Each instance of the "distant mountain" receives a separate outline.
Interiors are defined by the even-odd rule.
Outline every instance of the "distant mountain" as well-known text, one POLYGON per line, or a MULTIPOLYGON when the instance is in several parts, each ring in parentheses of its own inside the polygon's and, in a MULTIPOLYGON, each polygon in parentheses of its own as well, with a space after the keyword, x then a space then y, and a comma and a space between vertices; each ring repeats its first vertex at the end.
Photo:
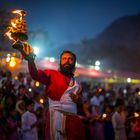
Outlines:
POLYGON ((93 41, 94 47, 95 45, 98 49, 97 53, 97 57, 101 57, 101 58, 107 67, 109 67, 113 69, 116 69, 125 71, 129 71, 140 72, 140 28, 140 15, 135 15, 133 16, 126 16, 119 19, 115 21, 107 28, 94 40, 93 41))
POLYGON ((139 15, 128 16, 122 17, 116 20, 94 39, 83 39, 80 44, 67 44, 60 48, 58 52, 63 49, 68 49, 73 51, 77 54, 79 62, 83 64, 83 63, 88 64, 94 64, 95 60, 100 60, 103 68, 106 69, 113 69, 125 71, 140 72, 140 15, 138 14, 139 15))

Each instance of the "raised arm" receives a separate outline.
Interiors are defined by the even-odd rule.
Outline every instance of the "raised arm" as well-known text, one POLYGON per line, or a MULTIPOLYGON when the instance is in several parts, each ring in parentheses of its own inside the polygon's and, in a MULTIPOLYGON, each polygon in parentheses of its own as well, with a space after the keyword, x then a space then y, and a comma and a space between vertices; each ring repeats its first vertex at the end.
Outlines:
POLYGON ((50 79, 50 78, 49 74, 45 73, 46 72, 42 70, 38 70, 34 61, 35 60, 28 60, 28 66, 29 72, 32 78, 37 81, 41 82, 43 84, 47 85, 49 83, 50 79))
POLYGON ((35 59, 35 54, 34 54, 32 46, 31 46, 26 42, 24 42, 20 47, 16 47, 21 49, 18 49, 21 53, 24 59, 28 61, 28 66, 29 72, 31 76, 34 80, 38 81, 43 84, 48 85, 50 80, 49 71, 48 73, 43 70, 38 70, 36 67, 36 65, 34 61, 35 59))

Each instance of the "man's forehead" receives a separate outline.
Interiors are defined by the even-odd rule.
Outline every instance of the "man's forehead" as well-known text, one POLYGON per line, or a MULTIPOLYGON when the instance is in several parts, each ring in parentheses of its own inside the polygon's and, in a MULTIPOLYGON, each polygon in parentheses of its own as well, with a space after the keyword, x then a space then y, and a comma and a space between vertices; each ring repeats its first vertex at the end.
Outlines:
POLYGON ((64 57, 72 57, 74 56, 70 53, 65 53, 61 56, 64 57))

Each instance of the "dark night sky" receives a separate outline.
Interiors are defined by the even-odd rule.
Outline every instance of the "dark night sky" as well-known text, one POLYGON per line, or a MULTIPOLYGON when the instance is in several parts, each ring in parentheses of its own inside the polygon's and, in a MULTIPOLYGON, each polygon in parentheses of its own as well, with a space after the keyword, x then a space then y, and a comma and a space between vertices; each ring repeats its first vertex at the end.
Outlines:
POLYGON ((13 9, 23 9, 27 11, 27 15, 26 18, 28 26, 28 30, 39 30, 37 29, 43 30, 48 32, 50 40, 55 44, 57 45, 70 42, 78 42, 85 37, 90 38, 94 38, 108 26, 116 19, 123 16, 136 14, 140 12, 140 0, 0 0, 0 8, 13 9))

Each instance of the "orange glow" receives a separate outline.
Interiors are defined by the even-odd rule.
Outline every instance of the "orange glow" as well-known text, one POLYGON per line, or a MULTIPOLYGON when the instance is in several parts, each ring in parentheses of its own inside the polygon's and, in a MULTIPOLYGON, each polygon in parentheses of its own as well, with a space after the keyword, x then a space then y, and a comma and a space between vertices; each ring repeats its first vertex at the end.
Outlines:
POLYGON ((98 90, 99 94, 102 90, 102 88, 99 88, 98 90))
POLYGON ((22 10, 15 10, 11 12, 14 14, 19 14, 20 18, 21 21, 23 19, 21 18, 27 14, 22 10))
POLYGON ((10 24, 7 29, 7 32, 4 34, 11 40, 16 41, 18 40, 15 40, 12 36, 13 33, 25 33, 26 34, 27 33, 26 24, 25 20, 23 20, 23 16, 25 16, 25 12, 22 10, 16 10, 12 11, 12 13, 20 15, 19 16, 19 18, 15 18, 11 19, 10 24))
POLYGON ((35 85, 37 87, 39 87, 40 83, 38 82, 36 82, 35 85))
POLYGON ((106 116, 108 115, 104 113, 102 116, 104 118, 108 117, 106 116))
POLYGON ((139 117, 139 114, 136 112, 134 112, 134 117, 139 117))
POLYGON ((40 102, 41 103, 42 103, 43 105, 44 101, 41 97, 40 102))
POLYGON ((10 67, 15 67, 16 65, 16 61, 10 61, 9 64, 10 67))

